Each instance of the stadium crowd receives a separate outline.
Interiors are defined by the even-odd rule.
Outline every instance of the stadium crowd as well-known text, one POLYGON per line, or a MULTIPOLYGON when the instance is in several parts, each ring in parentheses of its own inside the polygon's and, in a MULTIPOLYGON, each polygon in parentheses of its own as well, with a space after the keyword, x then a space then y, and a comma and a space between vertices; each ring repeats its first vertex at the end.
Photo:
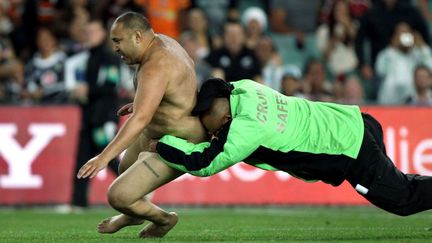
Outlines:
MULTIPOLYGON (((252 0, 99 0, 0 0, 0 104, 62 104, 67 103, 86 104, 103 93, 118 96, 119 100, 127 100, 133 97, 132 68, 110 56, 110 63, 96 63, 106 59, 109 54, 95 52, 94 40, 98 34, 90 23, 99 21, 107 31, 116 16, 126 11, 135 11, 145 14, 156 32, 176 38, 195 61, 198 83, 212 76, 232 81, 248 78, 261 82, 287 95, 299 96, 314 100, 353 104, 405 105, 432 105, 431 82, 432 57, 430 32, 432 25, 432 2, 425 0, 252 0)), ((109 50, 110 41, 105 42, 109 50)))

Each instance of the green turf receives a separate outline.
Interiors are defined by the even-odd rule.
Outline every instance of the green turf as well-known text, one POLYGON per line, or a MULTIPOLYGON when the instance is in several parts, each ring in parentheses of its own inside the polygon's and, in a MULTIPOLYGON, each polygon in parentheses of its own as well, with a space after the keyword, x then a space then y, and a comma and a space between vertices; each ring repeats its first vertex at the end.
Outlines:
MULTIPOLYGON (((432 211, 406 217, 395 216, 372 207, 296 207, 244 208, 184 208, 172 209, 178 212, 180 217, 179 224, 164 238, 160 240, 154 240, 150 242, 269 242, 273 241, 290 242, 335 242, 432 242, 432 211)), ((98 221, 114 213, 114 211, 106 209, 93 209, 81 214, 60 215, 46 209, 32 209, 16 210, 0 208, 0 242, 112 242, 126 242, 143 241, 137 238, 137 234, 142 226, 135 226, 126 228, 115 234, 109 235, 98 234, 95 229, 98 221)))

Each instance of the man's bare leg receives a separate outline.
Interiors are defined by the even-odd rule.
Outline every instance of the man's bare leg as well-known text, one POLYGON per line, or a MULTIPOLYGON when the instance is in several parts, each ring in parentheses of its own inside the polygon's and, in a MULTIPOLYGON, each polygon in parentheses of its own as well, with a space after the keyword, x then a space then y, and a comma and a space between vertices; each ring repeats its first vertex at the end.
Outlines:
POLYGON ((150 225, 145 228, 139 235, 143 237, 163 237, 177 222, 177 215, 174 213, 169 213, 158 207, 143 197, 150 192, 180 176, 183 173, 173 169, 158 159, 158 155, 154 153, 142 152, 135 163, 114 181, 110 187, 108 193, 109 204, 114 208, 124 214, 116 216, 102 222, 99 228, 103 229, 102 233, 113 233, 126 226, 131 225, 135 225, 141 223, 145 220, 151 221, 150 225))
POLYGON ((160 238, 167 234, 177 223, 178 221, 178 217, 176 213, 174 212, 169 212, 172 216, 167 224, 163 225, 160 225, 152 222, 148 224, 145 228, 143 228, 139 234, 139 237, 144 238, 160 238))
MULTIPOLYGON (((131 165, 135 163, 138 159, 140 152, 149 150, 149 140, 142 132, 134 143, 126 150, 125 154, 120 163, 118 170, 120 175, 127 170, 131 165)), ((133 218, 124 214, 120 214, 115 216, 107 218, 101 221, 97 227, 99 233, 114 233, 126 226, 132 225, 136 225, 144 223, 144 220, 140 218, 133 218)))
POLYGON ((137 161, 140 153, 145 151, 149 151, 149 147, 150 139, 142 133, 141 133, 137 139, 135 140, 133 144, 129 146, 125 153, 125 154, 120 163, 119 166, 118 170, 119 174, 121 174, 125 171, 137 161))

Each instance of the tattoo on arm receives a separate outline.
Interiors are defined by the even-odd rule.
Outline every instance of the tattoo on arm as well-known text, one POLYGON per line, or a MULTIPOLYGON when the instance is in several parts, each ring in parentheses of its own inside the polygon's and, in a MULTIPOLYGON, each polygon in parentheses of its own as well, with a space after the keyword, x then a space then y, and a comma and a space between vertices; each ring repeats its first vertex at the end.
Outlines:
POLYGON ((158 173, 149 165, 147 161, 143 160, 144 165, 158 178, 160 177, 158 173))

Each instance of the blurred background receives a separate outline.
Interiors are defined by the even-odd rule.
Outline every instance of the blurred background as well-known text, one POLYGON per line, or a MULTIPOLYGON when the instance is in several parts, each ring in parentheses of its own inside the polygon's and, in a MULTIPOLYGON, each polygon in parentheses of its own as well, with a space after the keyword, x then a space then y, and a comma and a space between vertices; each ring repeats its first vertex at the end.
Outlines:
MULTIPOLYGON (((141 12, 148 18, 155 32, 176 38, 195 62, 198 85, 213 75, 231 81, 248 78, 269 86, 286 95, 303 97, 311 100, 361 105, 362 110, 375 115, 383 124, 389 155, 403 172, 432 175, 432 131, 431 118, 432 55, 430 31, 432 27, 432 1, 422 0, 149 0, 0 0, 0 206, 57 205, 60 212, 83 210, 91 205, 106 205, 106 189, 115 177, 116 160, 93 181, 75 180, 76 168, 80 161, 86 161, 103 149, 114 136, 122 121, 115 114, 118 108, 133 98, 133 67, 126 66, 112 51, 109 39, 109 28, 116 17, 126 11, 141 12)), ((259 204, 332 204, 355 205, 367 203, 346 184, 337 189, 321 183, 308 184, 283 173, 266 172, 240 164, 210 178, 196 178, 186 175, 155 192, 152 196, 155 203, 195 205, 259 204)))

